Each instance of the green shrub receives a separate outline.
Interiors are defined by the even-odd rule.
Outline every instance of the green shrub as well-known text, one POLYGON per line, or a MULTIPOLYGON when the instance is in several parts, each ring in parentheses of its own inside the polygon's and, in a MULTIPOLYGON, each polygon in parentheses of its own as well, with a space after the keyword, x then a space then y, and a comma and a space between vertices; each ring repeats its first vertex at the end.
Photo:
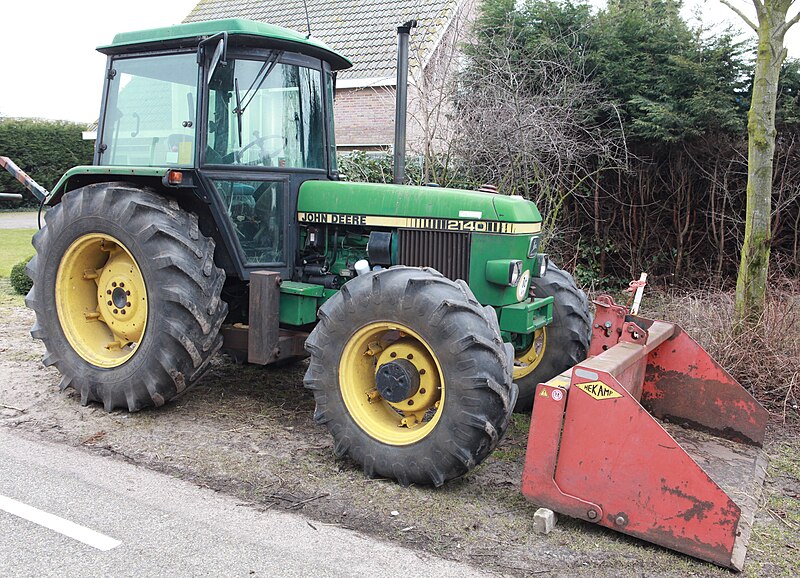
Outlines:
MULTIPOLYGON (((46 189, 51 189, 65 172, 74 166, 91 164, 94 142, 82 139, 81 131, 86 130, 86 125, 61 121, 51 121, 38 119, 0 118, 0 155, 8 157, 30 176, 46 189)), ((36 200, 7 172, 0 168, 0 191, 21 192, 24 198, 23 202, 9 201, 0 201, 0 208, 12 209, 37 206, 36 200)))
POLYGON ((25 295, 29 292, 33 284, 32 280, 28 276, 25 269, 27 264, 31 259, 33 257, 29 257, 13 266, 10 273, 10 282, 13 288, 18 294, 25 295))

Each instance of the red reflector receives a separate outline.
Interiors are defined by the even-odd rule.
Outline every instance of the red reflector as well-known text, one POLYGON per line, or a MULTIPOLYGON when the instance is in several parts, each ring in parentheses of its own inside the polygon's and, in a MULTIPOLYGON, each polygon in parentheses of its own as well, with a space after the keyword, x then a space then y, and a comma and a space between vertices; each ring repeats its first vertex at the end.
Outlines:
POLYGON ((177 185, 182 183, 183 174, 179 171, 169 170, 167 179, 169 184, 173 185, 177 185))

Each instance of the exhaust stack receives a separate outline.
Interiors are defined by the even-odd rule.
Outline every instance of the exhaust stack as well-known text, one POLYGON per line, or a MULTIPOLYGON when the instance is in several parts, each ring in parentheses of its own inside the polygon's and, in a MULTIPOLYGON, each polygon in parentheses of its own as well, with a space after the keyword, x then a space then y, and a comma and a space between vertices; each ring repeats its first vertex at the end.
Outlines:
POLYGON ((405 181, 405 160, 406 138, 408 73, 409 57, 409 39, 411 29, 417 27, 417 20, 410 20, 397 28, 398 38, 397 69, 396 96, 395 134, 394 145, 394 172, 393 183, 402 185, 405 181))

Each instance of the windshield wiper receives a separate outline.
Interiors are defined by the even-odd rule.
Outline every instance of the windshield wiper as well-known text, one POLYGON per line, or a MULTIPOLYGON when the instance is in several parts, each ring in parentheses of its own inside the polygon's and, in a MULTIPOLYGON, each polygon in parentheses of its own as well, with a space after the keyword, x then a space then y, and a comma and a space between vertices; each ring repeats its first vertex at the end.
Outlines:
POLYGON ((234 111, 237 115, 239 143, 240 148, 242 145, 242 116, 257 92, 272 72, 284 51, 279 52, 273 52, 271 56, 266 60, 254 78, 253 82, 245 93, 244 98, 240 96, 238 84, 238 78, 234 78, 234 82, 236 97, 236 108, 234 111))
POLYGON ((234 78, 234 82, 236 103, 236 107, 234 110, 237 116, 238 140, 240 149, 242 146, 242 119, 243 111, 241 108, 241 101, 238 82, 238 78, 234 78))

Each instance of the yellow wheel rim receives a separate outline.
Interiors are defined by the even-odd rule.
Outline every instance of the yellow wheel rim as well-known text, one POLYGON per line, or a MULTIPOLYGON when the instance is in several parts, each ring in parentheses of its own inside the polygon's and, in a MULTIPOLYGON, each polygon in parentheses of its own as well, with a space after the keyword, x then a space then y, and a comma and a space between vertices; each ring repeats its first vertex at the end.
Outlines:
POLYGON ((339 366, 339 381, 341 394, 349 413, 360 428, 372 437, 382 443, 399 446, 415 443, 430 434, 439 421, 445 400, 445 390, 443 374, 439 361, 430 346, 414 331, 403 325, 390 322, 376 322, 361 328, 346 342, 339 366), (376 372, 384 364, 400 359, 409 361, 419 374, 419 388, 413 395, 398 402, 391 402, 381 398, 376 386, 376 372))
POLYGON ((137 263, 127 248, 117 239, 107 234, 91 233, 76 239, 65 252, 56 274, 55 299, 59 321, 69 344, 84 360, 98 367, 111 368, 121 365, 133 356, 144 334, 147 318, 148 302, 144 279, 137 263))
POLYGON ((541 328, 534 333, 532 342, 529 348, 517 354, 512 375, 514 380, 520 379, 525 377, 532 373, 540 363, 543 357, 546 347, 546 328, 541 328))

